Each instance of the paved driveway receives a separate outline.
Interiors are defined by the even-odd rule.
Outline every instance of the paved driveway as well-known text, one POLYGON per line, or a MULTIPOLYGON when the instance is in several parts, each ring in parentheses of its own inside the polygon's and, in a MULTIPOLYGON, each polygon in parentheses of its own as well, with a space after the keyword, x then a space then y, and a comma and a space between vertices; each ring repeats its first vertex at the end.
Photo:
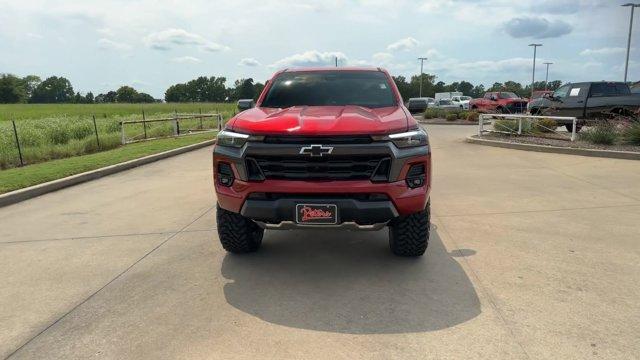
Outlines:
POLYGON ((0 358, 190 358, 334 358, 338 359, 404 358, 607 359, 639 357, 640 345, 640 162, 527 152, 465 144, 462 139, 476 128, 467 126, 431 126, 430 131, 434 154, 433 231, 427 256, 420 259, 397 259, 388 253, 386 232, 368 233, 328 232, 267 232, 261 252, 247 256, 227 255, 221 248, 215 234, 215 198, 211 190, 210 149, 200 150, 0 209, 0 358))

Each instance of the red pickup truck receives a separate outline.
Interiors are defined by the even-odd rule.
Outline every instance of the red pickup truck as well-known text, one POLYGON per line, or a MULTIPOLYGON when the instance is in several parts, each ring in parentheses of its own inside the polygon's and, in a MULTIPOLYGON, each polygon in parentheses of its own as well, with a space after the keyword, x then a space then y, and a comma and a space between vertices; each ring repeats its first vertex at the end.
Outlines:
POLYGON ((275 74, 261 94, 255 105, 234 116, 219 134, 213 153, 213 173, 218 205, 217 212, 217 228, 222 247, 233 253, 253 252, 260 247, 265 229, 282 229, 335 228, 353 230, 379 230, 388 226, 390 250, 399 256, 421 256, 428 245, 430 222, 431 152, 427 134, 416 122, 405 106, 392 78, 386 71, 376 68, 307 68, 281 71, 275 74))
POLYGON ((483 98, 472 99, 469 103, 469 109, 476 110, 482 112, 513 113, 526 113, 528 101, 511 92, 486 92, 483 98))

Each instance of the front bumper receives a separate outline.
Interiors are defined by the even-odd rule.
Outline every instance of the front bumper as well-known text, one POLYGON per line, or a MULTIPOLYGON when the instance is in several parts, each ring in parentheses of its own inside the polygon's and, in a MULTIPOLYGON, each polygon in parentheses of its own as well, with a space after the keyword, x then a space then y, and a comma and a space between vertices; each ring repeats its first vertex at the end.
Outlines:
POLYGON ((384 223, 400 215, 407 215, 424 210, 428 200, 431 187, 431 159, 429 146, 403 149, 399 149, 389 142, 376 142, 368 144, 328 144, 334 147, 332 155, 343 156, 369 154, 378 154, 391 159, 387 180, 382 182, 369 179, 347 180, 313 180, 267 179, 256 181, 249 180, 249 173, 247 167, 247 158, 262 154, 297 155, 300 151, 300 145, 284 144, 268 144, 257 142, 249 142, 241 148, 234 148, 215 146, 213 155, 214 182, 219 206, 229 211, 240 213, 254 220, 271 224, 285 223, 291 221, 295 213, 295 203, 329 203, 338 205, 340 223, 353 223, 361 225, 380 223, 384 223), (411 166, 424 163, 425 179, 421 187, 414 188, 408 187, 405 179, 411 166), (219 162, 230 163, 235 179, 232 186, 224 186, 215 181, 219 162), (252 194, 285 194, 286 198, 265 200, 255 200, 252 194), (383 195, 384 201, 359 201, 365 193, 383 195))
POLYGON ((369 225, 385 223, 399 215, 392 202, 387 200, 361 200, 350 198, 326 196, 319 197, 299 196, 286 196, 286 197, 274 200, 259 200, 249 199, 245 201, 240 213, 244 216, 253 220, 268 224, 294 223, 296 205, 312 202, 315 204, 331 204, 336 205, 338 210, 337 219, 337 224, 348 223, 354 223, 360 225, 369 225))

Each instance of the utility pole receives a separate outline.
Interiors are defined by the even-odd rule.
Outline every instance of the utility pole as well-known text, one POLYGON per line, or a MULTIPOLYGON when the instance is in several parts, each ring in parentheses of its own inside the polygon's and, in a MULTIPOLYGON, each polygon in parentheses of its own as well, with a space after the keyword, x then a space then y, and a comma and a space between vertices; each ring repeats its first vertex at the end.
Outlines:
POLYGON ((425 57, 420 57, 417 59, 421 61, 420 72, 420 84, 419 97, 422 97, 422 92, 423 74, 423 65, 425 60, 427 60, 427 58, 425 57))
POLYGON ((631 7, 631 11, 629 29, 626 56, 624 75, 624 80, 625 84, 627 82, 628 66, 629 62, 630 50, 632 31, 634 12, 635 7, 640 7, 640 3, 628 3, 620 6, 627 7, 631 7))
POLYGON ((338 67, 338 58, 339 57, 335 56, 335 67, 338 67))
POLYGON ((551 62, 544 62, 543 64, 547 65, 546 66, 545 86, 545 92, 548 88, 548 79, 549 69, 549 65, 554 64, 551 62))
POLYGON ((539 44, 533 43, 528 45, 534 48, 533 63, 532 79, 531 90, 531 98, 533 98, 534 91, 535 77, 535 73, 536 55, 537 47, 542 46, 542 44, 539 44))

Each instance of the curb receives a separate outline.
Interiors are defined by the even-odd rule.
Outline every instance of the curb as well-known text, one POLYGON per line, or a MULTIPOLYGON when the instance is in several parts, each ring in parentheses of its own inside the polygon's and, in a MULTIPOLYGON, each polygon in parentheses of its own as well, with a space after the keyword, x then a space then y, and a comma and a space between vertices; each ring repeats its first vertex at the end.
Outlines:
POLYGON ((215 139, 202 142, 158 153, 97 169, 40 184, 10 192, 0 195, 0 207, 2 207, 13 204, 68 187, 85 182, 93 180, 160 160, 215 144, 215 139))
POLYGON ((611 150, 604 150, 577 148, 572 148, 553 146, 531 144, 515 143, 494 140, 480 139, 472 136, 466 137, 466 142, 489 146, 512 149, 531 151, 537 152, 554 153, 574 155, 594 157, 610 158, 632 160, 640 160, 640 152, 617 151, 611 150))
POLYGON ((444 122, 440 123, 439 121, 438 123, 419 121, 421 120, 417 120, 418 123, 422 125, 449 125, 468 126, 478 126, 478 123, 468 122, 464 123, 448 122, 444 122))

